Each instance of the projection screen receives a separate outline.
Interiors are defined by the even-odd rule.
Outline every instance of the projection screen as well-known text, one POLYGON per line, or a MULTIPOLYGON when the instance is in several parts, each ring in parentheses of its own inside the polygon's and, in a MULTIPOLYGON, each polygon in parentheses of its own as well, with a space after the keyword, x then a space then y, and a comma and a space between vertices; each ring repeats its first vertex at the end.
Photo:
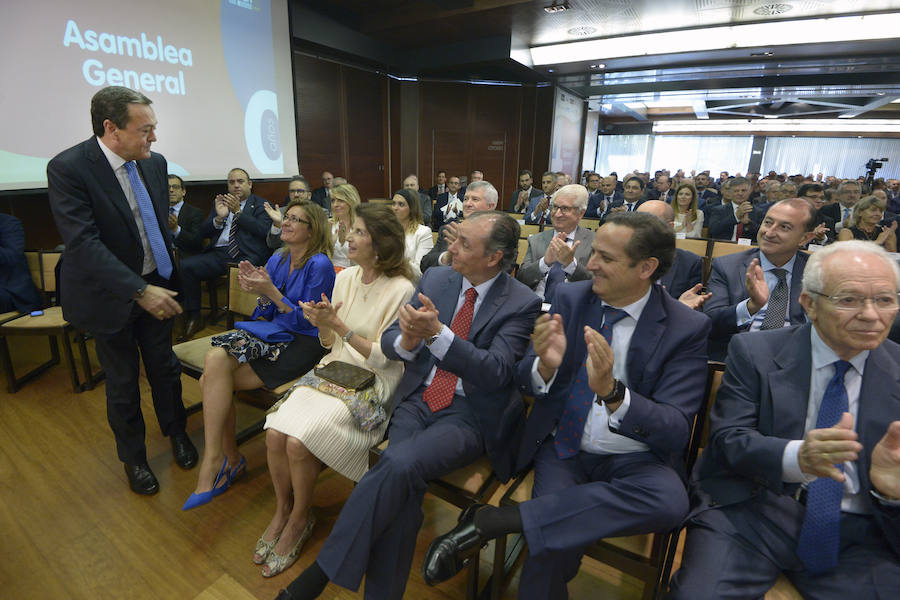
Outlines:
POLYGON ((4 57, 0 71, 6 84, 0 95, 0 190, 46 188, 46 164, 56 153, 92 135, 89 111, 91 96, 106 85, 125 85, 150 97, 159 123, 154 149, 167 157, 170 171, 190 181, 224 180, 230 167, 243 167, 254 178, 280 178, 297 173, 297 153, 287 0, 157 0, 150 2, 99 0, 43 0, 39 2, 12 2, 4 6, 0 29, 0 48, 4 57))

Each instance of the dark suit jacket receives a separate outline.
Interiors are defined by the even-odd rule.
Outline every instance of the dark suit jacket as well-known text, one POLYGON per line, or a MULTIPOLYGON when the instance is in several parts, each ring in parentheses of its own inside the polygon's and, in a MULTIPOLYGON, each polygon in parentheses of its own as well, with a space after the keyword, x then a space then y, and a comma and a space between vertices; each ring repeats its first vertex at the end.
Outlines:
POLYGON ((617 192, 614 193, 610 202, 606 204, 604 195, 600 190, 590 195, 584 218, 593 218, 604 219, 608 214, 610 207, 621 205, 624 201, 623 193, 617 192))
MULTIPOLYGON (((147 285, 141 275, 144 253, 134 216, 117 178, 100 148, 97 138, 93 137, 64 151, 51 160, 47 167, 49 200, 54 219, 65 246, 60 269, 59 291, 64 317, 76 327, 98 334, 113 334, 124 327, 133 307, 132 296, 147 285)), ((172 239, 167 225, 168 215, 167 163, 163 156, 154 152, 149 159, 137 161, 137 166, 154 205, 161 234, 171 255, 172 239)), ((179 289, 177 269, 170 279, 170 288, 179 289)))
MULTIPOLYGON (((746 251, 720 257, 713 260, 710 276, 706 286, 712 296, 703 306, 704 311, 712 320, 712 331, 710 337, 710 360, 724 360, 726 350, 731 337, 736 333, 747 330, 748 326, 739 328, 736 323, 735 306, 749 297, 746 288, 746 272, 751 260, 759 258, 760 251, 757 247, 746 251)), ((789 319, 792 325, 804 323, 806 319, 799 301, 802 284, 802 278, 808 255, 798 250, 790 282, 789 319)))
MULTIPOLYGON (((555 229, 549 228, 542 232, 529 236, 526 254, 522 263, 516 274, 516 278, 530 288, 534 289, 544 276, 540 271, 539 262, 546 252, 551 240, 557 233, 555 229)), ((585 268, 591 252, 591 246, 593 239, 593 232, 577 226, 574 232, 575 241, 581 242, 574 252, 577 264, 574 272, 571 276, 567 276, 567 281, 577 281, 591 278, 591 274, 585 268)))
MULTIPOLYGON (((541 200, 546 196, 542 193, 538 196, 533 196, 529 202, 529 204, 524 214, 524 220, 526 224, 534 224, 538 223, 540 219, 538 214, 538 219, 532 218, 532 214, 535 209, 541 200)), ((549 217, 544 221, 548 223, 550 221, 549 217)))
MULTIPOLYGON (((445 224, 444 215, 441 209, 448 204, 449 196, 449 192, 444 192, 438 196, 434 207, 431 219, 429 222, 433 230, 438 230, 445 224)), ((457 192, 457 197, 462 203, 464 196, 462 190, 457 192)))
MULTIPOLYGON (((716 239, 731 240, 734 228, 737 224, 734 214, 734 210, 731 203, 710 206, 709 210, 708 229, 708 237, 716 239)), ((751 214, 750 223, 744 224, 742 237, 750 238, 755 241, 758 227, 754 222, 751 214)))
MULTIPOLYGON (((802 326, 753 333, 734 338, 728 350, 727 367, 710 416, 710 439, 695 469, 692 490, 694 512, 716 505, 725 506, 745 501, 757 495, 765 488, 778 495, 790 495, 797 489, 797 484, 786 484, 781 481, 783 451, 789 441, 803 439, 808 406, 811 366, 810 323, 802 326)), ((856 430, 864 450, 858 455, 858 473, 864 500, 870 507, 876 522, 896 554, 900 557, 900 511, 883 507, 868 494, 872 487, 869 477, 870 457, 874 447, 886 431, 888 424, 900 414, 900 346, 886 340, 881 346, 871 351, 865 365, 859 397, 859 409, 856 430)))
POLYGON ((836 226, 843 221, 843 206, 839 202, 835 202, 825 206, 818 212, 832 219, 836 226))
POLYGON ((178 215, 178 224, 181 228, 180 232, 174 239, 174 245, 182 252, 182 256, 188 256, 202 252, 204 238, 200 231, 204 218, 201 210, 193 206, 184 201, 178 215))
POLYGON ((320 187, 313 190, 311 196, 311 201, 316 203, 324 209, 329 216, 331 213, 331 198, 326 194, 326 190, 324 187, 320 187))
MULTIPOLYGON (((430 188, 427 193, 433 199, 431 200, 436 200, 439 194, 444 192, 438 192, 438 186, 436 185, 430 188)), ((447 190, 447 186, 445 183, 444 188, 445 192, 447 190)))
MULTIPOLYGON (((266 241, 272 222, 265 211, 264 206, 265 200, 255 194, 251 194, 246 201, 238 220, 237 240, 241 253, 247 256, 249 261, 256 266, 264 266, 272 252, 266 241)), ((201 234, 210 240, 206 250, 214 248, 223 230, 215 228, 214 223, 216 211, 214 206, 201 227, 201 234)))
MULTIPOLYGON (((652 452, 684 476, 683 454, 689 439, 693 418, 702 401, 706 376, 706 341, 710 326, 708 318, 673 299, 655 284, 632 336, 626 359, 631 405, 617 433, 647 444, 652 452)), ((555 380, 547 394, 537 396, 527 421, 516 464, 517 471, 524 470, 530 463, 537 450, 557 425, 572 383, 586 354, 583 332, 589 313, 599 308, 600 299, 592 292, 590 280, 567 284, 558 288, 550 311, 562 315, 567 341, 566 352, 555 380)), ((533 394, 531 372, 536 353, 530 348, 517 367, 516 379, 525 394, 533 394)))
POLYGON ((669 270, 657 281, 665 287, 671 296, 677 300, 684 292, 702 281, 702 257, 682 249, 676 248, 675 260, 669 270))
POLYGON ((423 219, 423 223, 431 226, 433 215, 433 207, 432 198, 426 193, 420 191, 418 192, 423 219))
MULTIPOLYGON (((517 187, 515 191, 512 193, 509 205, 506 210, 510 212, 514 212, 515 205, 518 200, 518 197, 521 190, 517 187)), ((534 198, 539 198, 543 197, 543 193, 541 189, 536 187, 532 186, 529 195, 529 199, 527 203, 526 202, 526 207, 531 204, 531 200, 534 198)))
MULTIPOLYGON (((438 360, 423 346, 414 361, 406 363, 405 371, 396 391, 395 404, 411 396, 423 384, 434 365, 460 376, 469 406, 473 407, 491 464, 501 481, 507 480, 512 473, 514 442, 519 434, 524 414, 521 397, 512 381, 515 365, 524 353, 540 306, 540 299, 523 285, 502 272, 486 295, 475 315, 467 341, 457 337, 442 360, 438 360)), ((430 298, 439 312, 441 322, 450 325, 463 282, 462 276, 450 267, 437 267, 424 273, 410 304, 419 308, 418 291, 430 298)), ((381 349, 389 359, 402 360, 394 349, 394 341, 401 334, 397 320, 382 334, 381 349)))
POLYGON ((24 231, 19 219, 12 216, 0 213, 0 305, 5 304, 9 301, 10 306, 0 307, 0 312, 15 310, 22 312, 28 312, 40 308, 43 304, 42 298, 31 277, 24 253, 24 231))

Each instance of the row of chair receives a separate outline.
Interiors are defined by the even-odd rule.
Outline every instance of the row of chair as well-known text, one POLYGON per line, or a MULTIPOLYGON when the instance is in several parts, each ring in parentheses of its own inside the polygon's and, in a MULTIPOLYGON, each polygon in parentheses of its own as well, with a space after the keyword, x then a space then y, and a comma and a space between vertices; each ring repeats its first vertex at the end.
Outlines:
POLYGON ((57 292, 56 277, 56 268, 61 256, 60 252, 28 250, 25 254, 33 282, 43 296, 45 307, 40 315, 30 315, 14 311, 0 315, 0 364, 6 379, 6 388, 9 393, 16 393, 24 384, 60 363, 59 341, 63 342, 63 352, 75 394, 92 388, 105 377, 103 371, 93 372, 87 347, 87 335, 73 327, 63 316, 61 307, 54 303, 57 292), (19 377, 15 373, 8 338, 23 336, 48 337, 50 358, 19 377), (72 347, 72 340, 78 345, 85 381, 81 381, 72 347))

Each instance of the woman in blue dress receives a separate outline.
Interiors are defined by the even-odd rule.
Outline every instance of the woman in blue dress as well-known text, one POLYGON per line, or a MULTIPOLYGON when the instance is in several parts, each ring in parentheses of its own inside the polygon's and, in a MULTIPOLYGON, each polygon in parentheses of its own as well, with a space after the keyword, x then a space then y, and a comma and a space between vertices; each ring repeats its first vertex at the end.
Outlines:
POLYGON ((298 201, 288 204, 280 234, 285 245, 270 258, 265 267, 256 267, 244 260, 240 264, 239 282, 243 290, 258 294, 258 305, 250 321, 236 324, 237 330, 213 337, 213 346, 206 355, 200 385, 202 393, 205 447, 199 470, 196 489, 184 505, 183 511, 207 503, 227 489, 234 480, 246 471, 246 461, 238 451, 235 436, 235 408, 232 397, 233 391, 257 389, 264 386, 273 389, 304 374, 312 368, 325 353, 319 342, 318 329, 305 318, 299 303, 321 300, 322 295, 331 296, 335 280, 335 272, 329 257, 333 246, 329 224, 322 208, 310 202, 298 201))

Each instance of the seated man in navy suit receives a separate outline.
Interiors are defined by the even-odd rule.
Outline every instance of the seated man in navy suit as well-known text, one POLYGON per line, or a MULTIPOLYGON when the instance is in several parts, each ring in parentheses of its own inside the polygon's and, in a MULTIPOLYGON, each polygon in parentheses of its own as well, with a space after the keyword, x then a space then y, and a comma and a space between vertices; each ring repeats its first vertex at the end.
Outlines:
POLYGON ((15 311, 28 312, 41 308, 43 303, 40 293, 34 285, 24 253, 24 230, 20 220, 10 215, 0 213, 0 313, 15 311))
POLYGON ((751 187, 749 181, 741 177, 737 177, 726 181, 723 185, 723 197, 721 205, 713 205, 709 207, 708 222, 708 234, 710 238, 734 241, 743 238, 752 239, 756 237, 757 225, 752 219, 753 205, 748 201, 751 187))
POLYGON ((500 508, 478 505, 464 513, 457 527, 434 541, 426 554, 423 570, 427 583, 445 579, 461 569, 464 558, 489 539, 512 532, 523 531, 529 548, 519 585, 519 599, 566 599, 566 582, 576 575, 585 547, 600 538, 673 530, 687 514, 689 504, 684 481, 684 455, 695 414, 700 407, 706 378, 708 319, 672 298, 655 282, 673 262, 675 233, 652 214, 628 213, 611 216, 595 235, 588 267, 594 279, 566 284, 558 289, 549 315, 542 315, 536 323, 532 346, 518 366, 516 380, 535 400, 519 449, 517 465, 519 472, 534 461, 533 499, 517 506, 500 508))
POLYGON ((388 432, 390 443, 379 462, 356 485, 315 562, 278 597, 301 600, 318 597, 329 581, 355 591, 366 576, 365 597, 402 599, 413 557, 417 532, 423 521, 421 505, 429 481, 443 476, 487 454, 498 477, 505 482, 513 470, 512 442, 521 423, 524 405, 512 379, 516 363, 524 354, 540 303, 536 295, 505 272, 515 261, 520 227, 508 214, 494 211, 475 212, 459 225, 458 236, 449 248, 453 267, 436 267, 425 271, 411 303, 401 308, 398 320, 383 333, 380 344, 387 357, 405 362, 406 370, 395 394, 395 407, 388 432))
POLYGON ((806 598, 896 599, 900 584, 900 346, 885 339, 898 310, 898 266, 879 245, 852 240, 834 244, 811 255, 803 279, 800 300, 812 324, 738 336, 731 341, 724 378, 711 413, 710 439, 695 469, 692 486, 693 505, 681 570, 674 575, 671 599, 762 598, 782 572, 806 598))
POLYGON ((248 173, 242 167, 229 170, 227 182, 229 193, 216 195, 214 207, 201 227, 201 234, 210 239, 210 243, 202 253, 182 260, 181 268, 184 302, 187 319, 184 337, 189 340, 203 326, 200 319, 201 297, 200 282, 228 273, 228 263, 247 260, 256 266, 264 266, 271 253, 266 241, 272 222, 265 209, 266 200, 251 193, 252 181, 248 173))
MULTIPOLYGON (((620 206, 624 201, 623 193, 616 190, 616 178, 611 175, 600 180, 598 190, 590 195, 587 209, 585 215, 586 218, 595 218, 603 220, 613 207, 620 206)), ((595 173, 588 177, 599 177, 595 173)))
POLYGON ((763 220, 757 235, 759 247, 714 259, 707 287, 712 295, 703 308, 713 321, 709 350, 710 360, 723 361, 728 342, 735 333, 751 330, 779 328, 804 322, 805 318, 799 303, 800 283, 808 255, 800 250, 814 235, 816 212, 806 200, 795 198, 778 202, 771 207, 763 220))
POLYGON ((172 234, 174 246, 179 249, 182 258, 193 255, 202 251, 203 239, 200 230, 204 217, 202 210, 193 206, 185 201, 186 189, 182 178, 177 175, 168 174, 169 209, 168 226, 172 234))
POLYGON ((532 197, 525 211, 524 220, 526 224, 539 224, 541 225, 550 221, 549 207, 551 195, 559 188, 555 172, 549 171, 542 174, 541 184, 543 195, 532 197))

